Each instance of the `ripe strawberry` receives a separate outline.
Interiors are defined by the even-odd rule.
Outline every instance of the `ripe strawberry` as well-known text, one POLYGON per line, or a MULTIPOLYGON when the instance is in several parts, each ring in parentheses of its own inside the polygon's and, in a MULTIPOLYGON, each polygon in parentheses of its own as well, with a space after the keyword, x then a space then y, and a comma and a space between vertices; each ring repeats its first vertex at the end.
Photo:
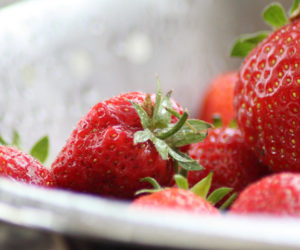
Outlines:
POLYGON ((188 180, 191 185, 193 185, 206 176, 212 171, 214 174, 214 178, 212 184, 212 191, 223 186, 231 187, 236 192, 240 191, 252 182, 257 180, 265 174, 267 169, 263 164, 261 164, 255 155, 245 144, 242 136, 240 130, 232 128, 218 128, 216 129, 210 129, 208 136, 201 142, 191 145, 189 152, 190 156, 198 161, 204 168, 204 170, 198 171, 190 171, 188 174, 188 180))
POLYGON ((190 212, 200 214, 206 213, 209 214, 219 214, 219 211, 211 204, 202 198, 198 196, 191 191, 178 188, 170 188, 157 192, 148 195, 142 196, 134 201, 131 206, 134 208, 145 209, 156 209, 163 210, 170 209, 174 211, 185 212, 190 212))
MULTIPOLYGON (((185 138, 186 133, 190 136, 195 133, 186 124, 187 114, 183 112, 181 107, 169 98, 169 93, 162 99, 159 87, 158 94, 152 96, 137 92, 127 93, 96 104, 80 121, 55 161, 52 165, 53 174, 57 187, 118 198, 133 198, 135 191, 147 187, 147 183, 141 183, 140 179, 148 176, 156 178, 159 183, 166 186, 171 184, 174 171, 174 162, 178 161, 180 165, 184 164, 186 168, 192 168, 199 169, 199 165, 186 155, 178 151, 180 147, 190 144, 185 138), (170 112, 179 117, 171 116, 170 112), (180 133, 181 129, 185 133, 180 133), (165 107, 171 111, 168 112, 165 107), (183 113, 182 117, 179 113, 183 113)), ((197 127, 208 128, 207 124, 190 120, 197 134, 193 138, 198 140, 203 138, 203 134, 198 131, 197 127)))
MULTIPOLYGON (((246 143, 255 151, 257 156, 275 172, 282 171, 300 171, 300 104, 299 100, 300 94, 300 60, 299 56, 300 50, 300 20, 296 20, 273 32, 250 53, 243 63, 240 70, 237 83, 234 94, 234 104, 237 122, 244 136, 246 143)), ((275 16, 267 14, 275 8, 266 9, 264 16, 269 18, 275 16)))
POLYGON ((31 156, 15 148, 6 146, 0 146, 0 176, 3 176, 13 180, 24 182, 31 184, 35 184, 45 186, 52 186, 53 182, 49 170, 31 156))
POLYGON ((261 180, 257 182, 252 184, 244 190, 233 204, 231 208, 231 213, 246 214, 251 214, 258 213, 282 216, 286 215, 291 216, 300 216, 300 175, 291 173, 281 173, 266 177, 261 180))
POLYGON ((234 116, 233 105, 233 95, 235 84, 237 80, 237 72, 229 72, 224 74, 220 75, 214 79, 212 81, 206 94, 200 110, 199 115, 198 114, 199 119, 207 121, 212 123, 215 116, 217 116, 221 118, 223 122, 224 126, 227 126, 232 120, 234 116))
MULTIPOLYGON (((162 189, 160 185, 152 178, 146 178, 142 181, 147 181, 151 183, 154 187, 154 189, 146 190, 141 190, 137 192, 137 194, 146 193, 152 193, 140 197, 135 200, 134 201, 131 206, 132 208, 158 210, 169 210, 201 214, 203 213, 214 214, 219 214, 219 211, 213 206, 218 202, 232 190, 231 188, 222 187, 214 192, 208 197, 207 196, 209 190, 211 186, 212 175, 211 173, 193 186, 189 191, 188 188, 189 185, 187 179, 180 175, 176 174, 174 177, 177 187, 168 188, 162 189)), ((236 195, 232 195, 223 205, 222 209, 224 209, 232 202, 236 195)))

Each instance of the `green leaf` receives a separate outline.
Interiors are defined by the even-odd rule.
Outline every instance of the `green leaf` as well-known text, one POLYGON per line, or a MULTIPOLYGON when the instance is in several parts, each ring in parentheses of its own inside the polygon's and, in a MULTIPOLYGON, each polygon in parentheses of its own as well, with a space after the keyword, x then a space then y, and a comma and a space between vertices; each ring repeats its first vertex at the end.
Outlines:
POLYGON ((202 166, 196 161, 193 161, 189 162, 179 162, 182 169, 184 169, 190 171, 198 171, 204 169, 203 166, 202 166))
MULTIPOLYGON (((175 152, 185 160, 183 161, 177 160, 181 167, 181 170, 195 171, 203 169, 203 168, 196 160, 192 159, 189 155, 184 153, 180 151, 175 152)), ((184 177, 185 175, 181 173, 184 177)))
POLYGON ((215 128, 217 128, 222 127, 223 123, 222 122, 221 116, 218 114, 216 115, 214 115, 213 118, 213 124, 215 128))
MULTIPOLYGON (((190 125, 191 126, 199 132, 213 127, 212 124, 206 122, 201 120, 194 119, 190 119, 189 121, 188 119, 188 122, 190 125)), ((192 129, 187 125, 185 125, 185 129, 192 129)))
POLYGON ((230 128, 238 128, 238 127, 237 123, 235 119, 232 119, 228 126, 230 128))
POLYGON ((220 210, 226 210, 234 201, 237 197, 237 193, 236 192, 234 193, 221 205, 220 210))
POLYGON ((173 135, 168 141, 170 144, 177 148, 180 147, 194 143, 196 143, 202 141, 207 137, 207 133, 203 133, 195 134, 192 133, 184 135, 184 133, 179 133, 178 131, 178 134, 173 135))
POLYGON ((46 161, 49 151, 49 140, 48 136, 44 136, 38 141, 37 141, 30 151, 30 153, 31 155, 42 163, 43 163, 46 161))
POLYGON ((211 186, 211 183, 213 174, 211 171, 206 177, 194 185, 191 189, 191 191, 195 193, 197 195, 205 199, 208 193, 211 186))
POLYGON ((189 187, 187 179, 182 176, 178 174, 175 174, 174 177, 176 183, 178 188, 184 189, 187 190, 189 189, 189 187))
POLYGON ((188 114, 189 113, 185 112, 184 113, 176 124, 173 124, 173 126, 170 126, 167 130, 163 130, 156 136, 161 139, 165 139, 173 135, 177 132, 183 127, 185 123, 188 118, 188 114))
POLYGON ((173 115, 179 119, 181 116, 178 112, 173 109, 171 108, 173 107, 165 107, 165 108, 169 113, 173 115))
POLYGON ((220 188, 219 188, 215 190, 211 193, 207 199, 207 201, 211 202, 214 205, 224 198, 226 195, 232 191, 232 188, 222 187, 220 188))
POLYGON ((263 15, 264 20, 275 29, 284 26, 286 23, 287 25, 287 18, 284 10, 282 6, 278 3, 275 3, 270 5, 264 10, 263 15))
POLYGON ((151 135, 150 139, 153 143, 156 149, 162 158, 164 160, 168 160, 169 151, 170 147, 169 146, 166 142, 156 137, 151 133, 151 135))
POLYGON ((294 13, 297 9, 299 5, 299 0, 294 0, 294 1, 291 8, 289 13, 291 14, 289 15, 293 14, 293 11, 294 13))
POLYGON ((197 142, 202 141, 206 138, 207 134, 207 129, 211 128, 213 126, 212 125, 203 121, 191 119, 187 121, 184 125, 177 133, 173 135, 169 138, 167 140, 169 144, 175 147, 180 147, 197 142), (206 133, 201 133, 204 129, 206 133))
POLYGON ((130 102, 131 102, 133 106, 138 114, 141 121, 142 127, 145 129, 149 127, 150 123, 150 119, 148 115, 144 109, 139 105, 135 103, 130 100, 126 100, 130 102))
POLYGON ((18 148, 22 147, 21 146, 21 141, 19 133, 14 128, 13 132, 13 136, 12 145, 16 146, 18 148))
POLYGON ((135 192, 135 195, 138 195, 147 193, 150 194, 148 193, 153 193, 163 190, 161 189, 162 190, 156 189, 141 189, 143 190, 139 190, 135 192))
POLYGON ((141 143, 146 141, 150 139, 152 135, 151 131, 148 129, 144 129, 146 130, 138 131, 134 134, 134 144, 141 143))
POLYGON ((268 36, 269 32, 265 31, 260 31, 262 32, 251 34, 241 35, 235 43, 231 51, 231 54, 229 54, 233 57, 239 57, 243 58, 247 56, 249 52, 253 49, 262 41, 268 36))
POLYGON ((169 148, 169 153, 172 157, 173 159, 177 160, 180 164, 183 163, 190 163, 194 162, 194 160, 188 156, 188 155, 178 151, 178 152, 174 150, 170 147, 169 148))
POLYGON ((154 109, 153 114, 152 121, 153 119, 153 124, 155 127, 155 125, 159 120, 158 112, 161 105, 162 96, 161 85, 158 77, 156 77, 157 86, 156 97, 154 109))
POLYGON ((146 177, 139 180, 142 182, 147 182, 151 184, 154 188, 155 189, 162 189, 160 185, 154 178, 150 177, 146 177))
POLYGON ((171 92, 168 92, 163 98, 161 102, 161 104, 158 109, 157 117, 155 122, 155 126, 159 128, 163 128, 167 126, 170 123, 171 119, 171 114, 165 109, 167 108, 171 108, 172 106, 172 104, 170 98, 171 92))
POLYGON ((1 136, 0 137, 0 144, 5 146, 9 145, 5 139, 1 136))

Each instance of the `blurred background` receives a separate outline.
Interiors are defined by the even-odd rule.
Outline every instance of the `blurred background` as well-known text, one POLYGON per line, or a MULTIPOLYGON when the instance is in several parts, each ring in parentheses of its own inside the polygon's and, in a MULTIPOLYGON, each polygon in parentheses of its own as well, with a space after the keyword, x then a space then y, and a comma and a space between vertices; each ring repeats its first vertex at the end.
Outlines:
MULTIPOLYGON (((173 97, 183 106, 188 108, 192 115, 196 113, 207 85, 213 76, 225 71, 237 69, 241 61, 229 57, 230 49, 237 35, 267 29, 262 20, 261 13, 264 6, 272 1, 262 0, 136 0, 127 1, 117 0, 42 0, 18 1, 0 0, 0 21, 0 134, 9 140, 13 128, 17 129, 21 135, 25 151, 29 149, 35 140, 48 133, 50 137, 51 149, 49 165, 62 146, 77 122, 92 106, 98 102, 123 92, 138 91, 155 92, 155 73, 159 75, 164 90, 174 89, 173 97)), ((287 8, 292 4, 292 0, 282 0, 282 4, 287 8)))

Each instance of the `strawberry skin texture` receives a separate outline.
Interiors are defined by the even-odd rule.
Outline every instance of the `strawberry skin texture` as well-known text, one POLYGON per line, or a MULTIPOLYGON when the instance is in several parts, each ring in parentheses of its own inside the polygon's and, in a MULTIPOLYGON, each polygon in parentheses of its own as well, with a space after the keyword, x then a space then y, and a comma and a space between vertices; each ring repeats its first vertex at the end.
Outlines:
MULTIPOLYGON (((170 185, 174 173, 174 169, 172 160, 163 160, 150 141, 134 145, 133 140, 135 131, 142 130, 140 119, 133 106, 128 100, 134 101, 138 104, 142 104, 146 95, 138 92, 132 92, 118 96, 97 104, 80 120, 77 126, 73 131, 66 144, 52 165, 53 176, 57 187, 106 196, 107 197, 130 199, 134 197, 134 193, 138 190, 151 187, 151 185, 140 181, 141 178, 148 177, 153 177, 162 185, 170 185)), ((176 111, 182 113, 182 109, 174 102, 173 107, 176 111)), ((151 100, 155 101, 155 95, 153 95, 151 100)), ((174 123, 177 118, 172 118, 174 123)))
POLYGON ((156 192, 151 194, 142 196, 136 199, 131 205, 132 208, 146 209, 163 210, 171 210, 181 212, 186 212, 198 214, 204 214, 202 213, 211 214, 219 214, 219 211, 211 204, 205 200, 191 192, 192 191, 176 188, 168 188, 161 191, 156 192))
POLYGON ((31 156, 15 148, 11 147, 4 146, 0 146, 0 176, 6 177, 12 180, 29 183, 30 184, 34 184, 44 186, 52 186, 53 184, 52 178, 49 170, 31 156))
POLYGON ((247 147, 241 134, 240 130, 231 128, 218 128, 216 129, 211 129, 207 137, 201 142, 192 144, 189 151, 190 156, 198 161, 204 168, 204 170, 198 171, 190 171, 188 174, 188 183, 192 186, 204 178, 211 172, 213 172, 213 176, 212 185, 210 191, 223 187, 232 187, 234 192, 239 192, 249 184, 265 175, 267 171, 267 167, 262 164, 251 150, 247 147))
POLYGON ((237 79, 237 72, 229 72, 224 74, 220 75, 214 79, 212 81, 206 94, 198 116, 200 119, 212 123, 214 115, 219 115, 225 127, 231 122, 234 117, 233 104, 233 97, 234 89, 237 79))
POLYGON ((297 21, 285 26, 274 32, 254 49, 245 60, 240 70, 234 96, 234 104, 237 122, 245 138, 246 142, 256 153, 259 158, 275 172, 285 171, 300 172, 300 166, 300 95, 300 21, 297 21))
POLYGON ((249 214, 260 213, 273 215, 280 216, 300 216, 300 175, 292 173, 282 173, 276 174, 266 177, 259 181, 251 185, 244 190, 233 204, 231 208, 231 213, 245 214, 249 214))

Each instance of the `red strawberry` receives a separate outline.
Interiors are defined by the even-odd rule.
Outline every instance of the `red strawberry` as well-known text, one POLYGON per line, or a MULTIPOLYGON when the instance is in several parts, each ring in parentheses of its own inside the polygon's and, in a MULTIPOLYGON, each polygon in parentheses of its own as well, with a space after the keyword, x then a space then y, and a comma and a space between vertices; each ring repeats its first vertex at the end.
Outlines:
POLYGON ((293 216, 300 216, 300 174, 282 173, 266 177, 258 182, 252 184, 244 190, 233 204, 231 208, 231 213, 246 214, 251 214, 258 213, 282 216, 286 215, 293 216))
MULTIPOLYGON (((191 130, 184 124, 187 117, 185 112, 181 118, 179 113, 183 113, 181 107, 169 99, 169 93, 163 99, 159 88, 157 95, 150 96, 139 92, 127 93, 96 104, 80 121, 52 166, 55 182, 58 187, 119 198, 133 198, 134 192, 149 185, 140 182, 140 179, 148 176, 156 178, 159 183, 166 186, 171 184, 174 171, 173 161, 184 161, 179 165, 186 164, 197 168, 198 164, 187 156, 178 151, 180 147, 188 144, 182 133, 173 133, 181 128, 191 136, 191 130), (166 106, 181 119, 173 118, 170 113, 164 108, 166 106), (168 143, 164 142, 167 138, 168 143), (169 156, 173 156, 173 160, 169 156)), ((197 132, 196 138, 200 139, 204 136, 197 132)), ((202 128, 209 125, 201 123, 202 128)))
POLYGON ((255 151, 257 156, 275 172, 282 171, 300 171, 300 84, 300 20, 296 20, 273 32, 251 52, 249 56, 244 61, 239 73, 234 95, 234 103, 237 122, 244 136, 246 143, 255 151))
POLYGON ((252 182, 257 180, 265 174, 267 169, 263 164, 261 164, 253 152, 247 148, 241 135, 240 130, 231 128, 218 128, 216 129, 211 129, 204 141, 191 145, 189 152, 190 156, 198 161, 204 168, 204 170, 198 171, 190 171, 188 174, 188 180, 191 185, 193 185, 206 176, 207 176, 209 172, 214 172, 214 178, 212 182, 212 191, 223 186, 231 187, 234 191, 238 192, 240 191, 252 182))
POLYGON ((45 186, 52 186, 53 182, 50 174, 48 169, 47 169, 40 163, 31 156, 15 148, 11 147, 4 146, 0 146, 0 176, 8 177, 9 179, 23 182, 45 186))
POLYGON ((166 210, 170 210, 182 212, 187 212, 201 214, 205 213, 210 214, 219 214, 219 211, 211 204, 204 199, 198 196, 191 191, 178 188, 170 188, 150 194, 142 196, 134 201, 131 206, 134 208, 145 209, 166 210))
POLYGON ((212 123, 215 115, 219 116, 223 122, 226 127, 232 120, 234 116, 233 107, 233 96, 234 88, 237 78, 237 72, 230 72, 218 76, 217 78, 213 79, 205 96, 205 98, 200 110, 199 115, 199 119, 207 121, 212 123))
MULTIPOLYGON (((187 179, 180 175, 176 174, 174 177, 177 187, 168 188, 162 189, 155 179, 151 178, 146 178, 142 181, 149 181, 154 187, 154 189, 141 190, 137 192, 137 194, 146 193, 151 193, 138 198, 132 203, 131 207, 140 209, 169 210, 201 214, 202 213, 215 214, 219 214, 219 211, 213 206, 229 193, 233 189, 224 187, 214 191, 211 195, 207 197, 209 191, 211 186, 212 174, 210 174, 197 183, 189 190, 188 189, 189 185, 187 179)), ((228 207, 235 197, 235 193, 222 205, 221 210, 228 207)))

